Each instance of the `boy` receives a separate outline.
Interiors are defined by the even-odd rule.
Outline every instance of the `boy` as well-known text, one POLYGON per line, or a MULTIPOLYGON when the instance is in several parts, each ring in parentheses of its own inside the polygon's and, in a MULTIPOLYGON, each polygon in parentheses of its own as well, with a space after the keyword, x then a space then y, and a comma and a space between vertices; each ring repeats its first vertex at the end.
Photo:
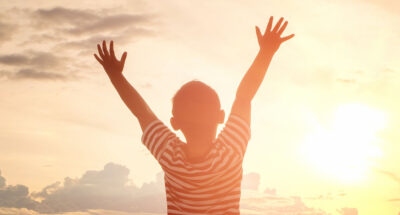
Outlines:
POLYGON ((181 130, 185 137, 186 143, 182 142, 174 133, 159 120, 136 90, 127 81, 122 74, 127 52, 123 53, 120 61, 116 59, 113 48, 113 41, 111 41, 109 50, 107 50, 106 42, 97 46, 100 57, 95 54, 94 56, 103 67, 120 96, 129 109, 137 118, 143 132, 142 141, 162 167, 164 174, 168 210, 168 214, 240 214, 239 208, 242 174, 242 161, 250 136, 250 118, 251 102, 254 96, 263 80, 271 60, 281 43, 293 37, 294 34, 285 37, 281 36, 288 23, 281 18, 272 30, 273 17, 270 17, 265 33, 261 34, 260 29, 256 26, 256 33, 260 49, 253 63, 239 85, 231 111, 224 128, 216 139, 217 125, 224 122, 225 114, 221 109, 218 96, 214 90, 200 81, 191 81, 181 87, 173 98, 172 116, 170 122, 175 131, 181 130))

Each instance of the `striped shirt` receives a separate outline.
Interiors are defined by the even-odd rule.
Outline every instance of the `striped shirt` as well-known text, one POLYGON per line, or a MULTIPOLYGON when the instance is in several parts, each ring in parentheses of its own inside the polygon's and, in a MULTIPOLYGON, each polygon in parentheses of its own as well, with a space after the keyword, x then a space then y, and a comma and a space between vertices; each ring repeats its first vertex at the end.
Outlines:
POLYGON ((152 121, 145 129, 142 138, 143 143, 157 160, 161 166, 164 172, 165 185, 167 200, 168 214, 240 214, 239 209, 239 205, 241 192, 242 168, 243 157, 250 137, 250 128, 248 124, 237 115, 231 114, 226 123, 224 128, 213 142, 213 146, 207 154, 202 162, 196 163, 191 163, 187 160, 183 150, 184 144, 174 133, 159 120, 152 121))

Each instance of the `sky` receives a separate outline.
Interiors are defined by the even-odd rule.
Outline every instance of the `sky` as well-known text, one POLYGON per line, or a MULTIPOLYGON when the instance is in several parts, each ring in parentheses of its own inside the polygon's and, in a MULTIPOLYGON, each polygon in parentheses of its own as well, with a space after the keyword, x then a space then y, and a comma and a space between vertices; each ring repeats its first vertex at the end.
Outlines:
POLYGON ((171 114, 171 98, 181 85, 194 79, 200 80, 212 86, 220 96, 222 107, 229 113, 237 87, 258 51, 255 27, 265 28, 269 17, 284 17, 289 23, 284 35, 294 33, 295 37, 282 45, 274 57, 264 81, 252 103, 251 138, 244 160, 241 207, 242 214, 305 215, 373 215, 377 214, 400 215, 400 144, 400 102, 397 100, 400 84, 400 2, 393 0, 351 0, 325 1, 321 0, 243 1, 218 0, 214 1, 145 0, 88 1, 0 0, 0 124, 0 214, 48 214, 78 215, 97 214, 162 214, 166 211, 162 172, 156 161, 140 142, 141 132, 138 122, 124 105, 101 67, 93 57, 98 42, 114 40, 117 55, 128 52, 124 73, 132 85, 138 90, 160 119, 168 125, 171 114))

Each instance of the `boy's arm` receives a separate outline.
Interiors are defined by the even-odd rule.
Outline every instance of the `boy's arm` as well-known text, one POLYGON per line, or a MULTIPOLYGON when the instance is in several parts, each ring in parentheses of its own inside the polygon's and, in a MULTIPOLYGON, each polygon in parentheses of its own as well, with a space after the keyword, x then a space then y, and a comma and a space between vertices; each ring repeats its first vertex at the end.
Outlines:
POLYGON ((263 80, 272 58, 274 54, 282 43, 292 38, 294 34, 285 37, 281 37, 282 34, 286 27, 288 23, 286 20, 282 26, 283 18, 280 19, 272 30, 273 17, 271 15, 266 29, 264 35, 261 34, 260 29, 256 26, 256 32, 259 45, 260 49, 254 61, 249 69, 243 78, 238 88, 236 93, 236 97, 232 107, 231 114, 235 114, 240 116, 243 119, 250 125, 251 102, 263 80))
POLYGON ((98 44, 97 46, 100 57, 95 54, 94 55, 97 60, 103 67, 119 95, 126 105, 130 110, 137 118, 143 131, 147 126, 151 122, 157 119, 155 115, 144 100, 136 90, 125 78, 122 73, 127 54, 125 51, 119 61, 115 56, 113 45, 113 41, 110 42, 110 51, 107 50, 106 42, 103 41, 102 47, 98 44))

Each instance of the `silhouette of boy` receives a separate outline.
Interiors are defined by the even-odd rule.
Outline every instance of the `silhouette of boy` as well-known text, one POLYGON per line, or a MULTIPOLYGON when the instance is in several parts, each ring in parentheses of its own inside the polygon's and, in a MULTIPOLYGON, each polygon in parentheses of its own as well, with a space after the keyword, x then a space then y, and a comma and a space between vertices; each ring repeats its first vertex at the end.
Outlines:
POLYGON ((95 54, 94 56, 103 67, 120 96, 129 109, 137 118, 143 131, 142 142, 157 160, 164 171, 164 175, 168 210, 168 214, 240 214, 239 205, 241 192, 242 166, 243 157, 250 137, 250 124, 251 102, 265 76, 267 69, 274 54, 283 42, 293 37, 294 34, 284 37, 280 37, 288 24, 282 17, 272 29, 273 17, 270 17, 267 27, 263 35, 256 26, 256 33, 260 49, 253 63, 243 78, 237 90, 230 114, 223 130, 217 135, 217 126, 224 122, 225 114, 221 108, 217 93, 210 87, 199 81, 188 82, 179 89, 173 98, 172 116, 170 122, 175 131, 181 130, 185 137, 186 143, 182 141, 166 126, 159 120, 136 90, 129 83, 122 74, 123 69, 127 54, 125 51, 119 61, 115 56, 112 40, 108 51, 105 40, 101 47, 98 43, 97 47, 100 57, 95 54))

